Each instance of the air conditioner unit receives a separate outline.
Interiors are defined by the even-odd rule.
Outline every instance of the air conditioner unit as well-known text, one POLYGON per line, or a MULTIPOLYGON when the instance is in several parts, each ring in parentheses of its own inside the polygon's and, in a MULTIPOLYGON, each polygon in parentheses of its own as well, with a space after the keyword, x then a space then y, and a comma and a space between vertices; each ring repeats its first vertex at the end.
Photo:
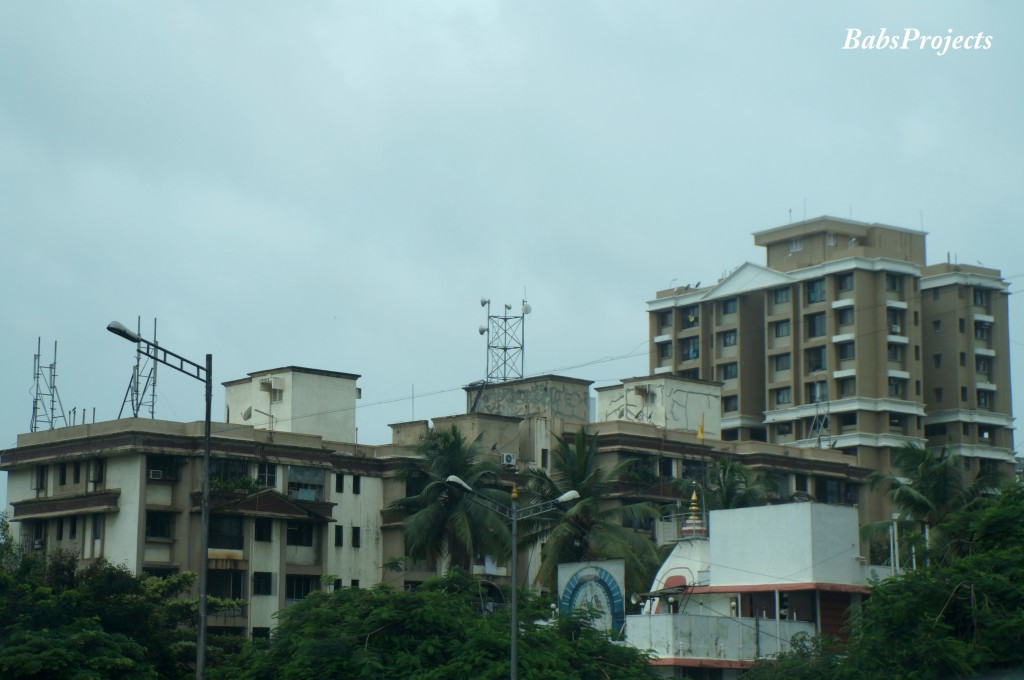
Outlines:
POLYGON ((895 325, 891 325, 891 333, 894 334, 900 334, 901 332, 901 326, 897 324, 893 324, 895 325))
POLYGON ((157 469, 150 469, 149 472, 149 479, 154 480, 163 480, 163 470, 157 469))
POLYGON ((500 465, 508 467, 513 467, 516 465, 515 454, 513 453, 500 453, 499 455, 500 461, 500 465))

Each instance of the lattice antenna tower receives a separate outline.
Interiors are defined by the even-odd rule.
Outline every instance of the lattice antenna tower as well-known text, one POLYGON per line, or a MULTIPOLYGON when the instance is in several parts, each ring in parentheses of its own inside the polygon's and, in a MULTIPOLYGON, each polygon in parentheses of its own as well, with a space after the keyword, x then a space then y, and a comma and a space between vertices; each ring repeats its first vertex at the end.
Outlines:
POLYGON ((481 298, 481 306, 487 309, 487 326, 479 326, 479 334, 487 336, 486 375, 485 383, 503 382, 524 378, 525 316, 533 310, 524 298, 518 315, 511 314, 512 306, 504 303, 501 313, 491 314, 490 299, 481 298))
POLYGON ((58 421, 62 421, 64 426, 68 425, 56 385, 57 372, 56 367, 57 341, 54 342, 53 361, 48 365, 43 365, 41 358, 41 336, 37 341, 37 351, 34 357, 34 386, 32 391, 33 399, 30 431, 35 432, 41 429, 55 429, 58 421))
MULTIPOLYGON (((148 411, 150 419, 155 419, 156 388, 157 382, 157 362, 153 361, 142 352, 141 345, 137 346, 136 359, 118 417, 122 418, 126 405, 130 405, 132 417, 139 417, 139 412, 148 411)), ((153 320, 153 343, 157 345, 157 319, 153 320)), ((137 334, 141 337, 141 317, 137 317, 137 334)))
POLYGON ((810 439, 816 439, 817 448, 832 448, 832 443, 830 413, 830 403, 827 393, 827 384, 824 380, 820 380, 815 383, 816 387, 815 413, 810 428, 810 439))

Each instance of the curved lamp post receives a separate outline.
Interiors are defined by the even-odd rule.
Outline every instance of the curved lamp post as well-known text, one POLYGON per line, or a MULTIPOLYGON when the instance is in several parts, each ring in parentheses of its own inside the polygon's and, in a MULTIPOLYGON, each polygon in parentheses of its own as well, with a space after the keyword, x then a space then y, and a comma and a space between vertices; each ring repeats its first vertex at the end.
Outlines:
POLYGON ((517 680, 517 649, 518 629, 517 606, 518 595, 517 586, 517 522, 521 519, 528 519, 549 511, 559 505, 580 498, 579 493, 574 490, 568 491, 556 499, 533 504, 521 508, 517 506, 518 495, 517 486, 513 483, 510 505, 505 505, 479 493, 459 477, 452 475, 446 478, 447 484, 469 493, 471 500, 511 521, 511 571, 510 578, 512 586, 510 610, 510 680, 517 680))
POLYGON ((197 632, 196 675, 197 680, 203 680, 205 673, 207 628, 208 554, 210 451, 212 387, 212 354, 205 354, 205 367, 161 347, 156 343, 145 339, 122 324, 115 321, 107 325, 107 330, 116 335, 137 344, 138 351, 153 360, 168 366, 205 384, 205 407, 203 473, 201 511, 201 535, 199 581, 199 607, 197 632))

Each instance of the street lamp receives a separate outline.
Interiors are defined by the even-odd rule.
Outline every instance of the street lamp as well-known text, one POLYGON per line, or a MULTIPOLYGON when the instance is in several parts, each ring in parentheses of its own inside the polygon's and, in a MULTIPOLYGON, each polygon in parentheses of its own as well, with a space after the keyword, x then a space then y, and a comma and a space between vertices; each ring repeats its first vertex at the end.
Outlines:
POLYGON ((517 647, 518 629, 517 606, 518 595, 517 588, 517 523, 519 519, 528 519, 549 511, 559 505, 580 498, 579 493, 573 489, 553 500, 540 502, 521 508, 517 506, 518 492, 514 482, 512 488, 510 505, 506 505, 481 494, 475 490, 459 477, 452 475, 446 478, 446 483, 470 493, 470 499, 511 521, 511 573, 510 577, 512 585, 510 619, 510 680, 517 680, 517 647))
POLYGON ((206 354, 204 367, 161 347, 156 343, 145 339, 117 321, 108 324, 107 330, 118 336, 135 343, 139 352, 153 360, 168 366, 205 384, 205 407, 203 473, 201 511, 201 534, 199 582, 199 606, 197 635, 196 674, 197 680, 203 680, 205 675, 207 627, 208 559, 209 499, 211 417, 212 391, 212 354, 206 354))

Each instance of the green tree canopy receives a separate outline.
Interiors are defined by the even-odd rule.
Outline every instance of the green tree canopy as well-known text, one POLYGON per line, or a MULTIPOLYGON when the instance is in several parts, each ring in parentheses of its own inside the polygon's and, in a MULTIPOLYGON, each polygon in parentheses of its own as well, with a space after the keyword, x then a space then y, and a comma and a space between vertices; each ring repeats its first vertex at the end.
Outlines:
MULTIPOLYGON (((231 664, 210 673, 211 680, 306 680, 310 678, 400 678, 412 680, 449 680, 453 678, 496 679, 509 677, 509 617, 503 608, 486 615, 488 598, 477 581, 456 570, 444 577, 429 582, 416 592, 406 593, 382 586, 372 589, 340 589, 331 594, 317 592, 284 610, 269 644, 251 643, 231 664)), ((618 679, 627 680, 652 677, 647 657, 640 651, 612 643, 606 635, 569 616, 552 623, 547 603, 524 596, 520 604, 519 675, 523 680, 618 679)))

